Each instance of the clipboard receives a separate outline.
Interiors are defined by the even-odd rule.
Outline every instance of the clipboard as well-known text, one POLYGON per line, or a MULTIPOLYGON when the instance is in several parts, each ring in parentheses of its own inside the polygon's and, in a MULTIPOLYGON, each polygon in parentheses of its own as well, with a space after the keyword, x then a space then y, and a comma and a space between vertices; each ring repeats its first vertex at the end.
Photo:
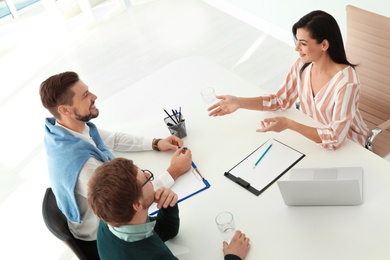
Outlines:
MULTIPOLYGON (((171 188, 179 197, 177 204, 203 191, 207 189, 211 186, 207 180, 203 178, 193 169, 179 177, 171 188)), ((149 208, 149 216, 157 215, 158 211, 157 204, 153 203, 149 208)))
POLYGON ((225 176, 257 196, 259 195, 281 177, 306 155, 272 138, 264 143, 231 169, 224 173, 225 176), (273 144, 271 148, 267 150, 271 144, 273 144), (257 162, 261 156, 261 161, 257 162), (257 163, 257 165, 253 166, 257 163))

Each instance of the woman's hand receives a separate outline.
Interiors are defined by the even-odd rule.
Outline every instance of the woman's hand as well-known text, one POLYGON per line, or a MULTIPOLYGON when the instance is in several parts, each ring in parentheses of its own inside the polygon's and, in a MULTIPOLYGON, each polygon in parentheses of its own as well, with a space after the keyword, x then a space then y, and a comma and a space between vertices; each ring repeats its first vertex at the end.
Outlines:
POLYGON ((208 111, 211 111, 208 116, 221 116, 235 112, 240 106, 237 97, 229 95, 224 95, 220 96, 216 96, 217 99, 220 99, 220 101, 208 108, 208 111))
POLYGON ((260 128, 255 131, 258 132, 266 132, 268 131, 281 132, 287 129, 289 129, 292 122, 293 121, 285 117, 275 117, 273 118, 267 118, 260 122, 260 128))

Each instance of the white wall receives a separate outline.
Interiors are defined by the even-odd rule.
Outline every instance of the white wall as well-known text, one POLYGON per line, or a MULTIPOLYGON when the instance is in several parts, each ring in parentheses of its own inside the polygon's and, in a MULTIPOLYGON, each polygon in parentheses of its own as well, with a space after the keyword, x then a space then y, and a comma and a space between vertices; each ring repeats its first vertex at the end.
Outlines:
POLYGON ((339 25, 345 42, 346 28, 346 16, 345 7, 350 4, 363 9, 386 16, 390 17, 390 1, 384 0, 347 0, 327 1, 311 0, 313 1, 303 0, 294 0, 290 1, 284 0, 203 0, 206 2, 242 20, 267 33, 274 37, 279 39, 290 45, 293 45, 291 29, 292 25, 304 15, 314 10, 322 10, 327 12, 334 16, 339 25))

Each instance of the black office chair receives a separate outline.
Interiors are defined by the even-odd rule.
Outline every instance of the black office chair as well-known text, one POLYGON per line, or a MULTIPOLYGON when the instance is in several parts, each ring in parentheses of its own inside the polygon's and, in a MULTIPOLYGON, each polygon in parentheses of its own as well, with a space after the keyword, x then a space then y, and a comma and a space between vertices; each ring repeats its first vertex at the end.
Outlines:
POLYGON ((51 233, 66 244, 80 260, 98 259, 97 255, 97 249, 92 247, 91 246, 91 242, 87 242, 79 240, 74 238, 69 229, 67 223, 67 219, 59 209, 57 205, 56 200, 51 188, 47 188, 46 192, 44 196, 42 207, 42 213, 44 221, 47 227, 51 233))

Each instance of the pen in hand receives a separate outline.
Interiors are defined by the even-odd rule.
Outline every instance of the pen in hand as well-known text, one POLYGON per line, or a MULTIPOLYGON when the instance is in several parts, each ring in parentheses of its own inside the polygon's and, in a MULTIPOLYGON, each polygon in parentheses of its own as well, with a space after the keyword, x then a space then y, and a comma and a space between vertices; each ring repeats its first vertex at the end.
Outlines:
MULTIPOLYGON (((195 170, 198 175, 199 173, 199 175, 202 179, 203 181, 204 179, 204 178, 197 168, 197 167, 193 161, 192 162, 191 164, 194 170, 195 170)), ((188 147, 183 147, 184 150, 188 149, 186 148, 188 147)), ((181 147, 179 146, 178 146, 179 148, 181 147)))
POLYGON ((269 150, 271 148, 272 144, 272 142, 268 147, 256 162, 253 167, 254 169, 256 167, 265 155, 269 150))

